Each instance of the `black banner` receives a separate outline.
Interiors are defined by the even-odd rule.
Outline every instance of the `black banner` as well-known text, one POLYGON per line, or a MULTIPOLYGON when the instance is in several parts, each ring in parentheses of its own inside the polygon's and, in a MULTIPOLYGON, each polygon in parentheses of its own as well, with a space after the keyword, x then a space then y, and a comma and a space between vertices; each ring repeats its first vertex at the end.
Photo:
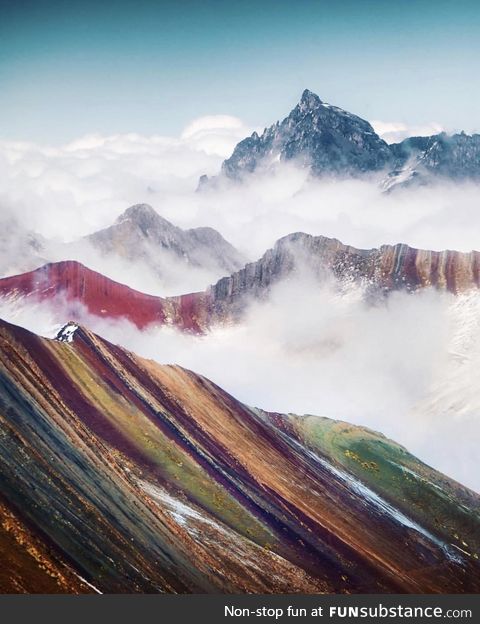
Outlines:
POLYGON ((20 622, 48 618, 49 623, 61 622, 71 624, 88 621, 127 622, 135 624, 162 622, 172 623, 207 622, 212 624, 234 622, 316 622, 342 623, 365 622, 410 622, 415 624, 443 620, 453 622, 478 622, 480 615, 480 595, 354 595, 302 596, 296 595, 240 596, 218 595, 213 596, 197 595, 186 596, 164 595, 52 596, 0 596, 0 606, 3 621, 20 622))

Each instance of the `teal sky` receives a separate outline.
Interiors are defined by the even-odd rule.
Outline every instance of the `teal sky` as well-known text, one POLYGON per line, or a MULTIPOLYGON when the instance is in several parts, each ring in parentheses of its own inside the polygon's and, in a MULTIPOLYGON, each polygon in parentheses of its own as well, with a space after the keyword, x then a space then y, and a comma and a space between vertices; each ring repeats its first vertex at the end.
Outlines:
POLYGON ((322 98, 369 119, 419 124, 435 121, 453 129, 480 130, 480 2, 476 0, 242 0, 238 1, 190 0, 95 0, 0 0, 0 137, 57 143, 89 133, 137 132, 176 135, 193 118, 208 114, 236 114, 250 125, 267 125, 287 114, 307 86, 322 98))

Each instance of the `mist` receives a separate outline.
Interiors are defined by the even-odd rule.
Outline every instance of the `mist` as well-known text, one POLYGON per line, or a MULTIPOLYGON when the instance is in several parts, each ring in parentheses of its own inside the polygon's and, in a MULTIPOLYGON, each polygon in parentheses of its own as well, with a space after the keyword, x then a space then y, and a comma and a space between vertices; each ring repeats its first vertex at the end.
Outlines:
MULTIPOLYGON (((251 261, 258 259, 280 237, 296 231, 338 238, 346 244, 366 248, 400 242, 424 249, 480 249, 477 233, 480 227, 479 187, 471 182, 402 190, 386 195, 380 192, 377 180, 311 180, 306 170, 281 162, 274 171, 259 173, 241 184, 224 181, 201 192, 195 192, 200 174, 215 175, 237 141, 252 131, 234 117, 218 116, 196 119, 176 138, 129 135, 106 137, 92 135, 58 147, 0 141, 0 221, 4 224, 0 244, 0 273, 4 275, 42 265, 45 261, 73 259, 143 292, 164 296, 203 289, 222 276, 208 269, 191 267, 158 251, 159 274, 141 260, 127 262, 113 254, 105 258, 80 238, 111 224, 131 204, 149 202, 160 215, 182 228, 213 226, 251 261), (31 232, 43 246, 32 245, 31 232)), ((171 328, 154 328, 141 332, 125 321, 113 322, 80 313, 84 325, 113 342, 161 363, 176 363, 201 373, 247 404, 273 411, 316 414, 371 427, 398 441, 424 461, 480 492, 476 445, 479 438, 480 300, 477 293, 458 296, 426 290, 416 294, 394 293, 383 304, 367 305, 361 286, 320 285, 305 272, 273 289, 268 302, 251 304, 241 325, 213 329, 205 336, 184 335, 171 328)), ((67 319, 60 304, 22 304, 5 300, 0 302, 0 317, 51 337, 67 319)))
MULTIPOLYGON (((278 283, 267 302, 252 302, 242 323, 236 326, 219 327, 202 336, 183 334, 171 327, 152 327, 142 332, 126 321, 108 321, 80 312, 81 322, 90 329, 138 354, 161 363, 176 363, 204 375, 246 404, 273 411, 320 415, 369 427, 390 437, 427 463, 475 490, 480 491, 480 476, 477 469, 477 443, 480 433, 478 385, 480 380, 480 295, 476 293, 457 296, 428 289, 414 294, 397 292, 375 305, 366 302, 362 288, 351 284, 340 287, 333 281, 320 284, 305 272, 298 280, 278 283)), ((54 336, 60 327, 58 309, 44 303, 26 307, 3 301, 0 306, 0 316, 44 335, 54 336)))
POLYGON ((177 294, 192 290, 202 290, 221 276, 215 271, 200 271, 159 253, 157 266, 166 265, 161 279, 141 262, 125 264, 118 257, 100 258, 79 238, 112 224, 125 209, 136 203, 149 203, 162 216, 181 228, 213 226, 250 261, 256 260, 282 236, 298 231, 336 238, 349 245, 366 248, 401 242, 415 247, 438 250, 447 248, 468 251, 479 247, 477 232, 480 227, 479 186, 472 183, 444 183, 429 187, 399 190, 387 195, 380 191, 377 180, 312 180, 305 169, 296 168, 293 164, 279 163, 275 170, 252 176, 242 184, 225 181, 203 192, 195 192, 200 174, 216 175, 238 139, 250 131, 239 120, 225 116, 195 119, 178 138, 121 135, 112 137, 89 136, 64 146, 52 147, 0 141, 0 221, 11 221, 12 215, 25 232, 32 232, 45 240, 45 251, 29 259, 31 249, 19 246, 0 249, 0 274, 4 275, 41 265, 46 260, 76 259, 138 290, 158 295, 177 294), (64 250, 63 244, 76 241, 74 246, 64 250))

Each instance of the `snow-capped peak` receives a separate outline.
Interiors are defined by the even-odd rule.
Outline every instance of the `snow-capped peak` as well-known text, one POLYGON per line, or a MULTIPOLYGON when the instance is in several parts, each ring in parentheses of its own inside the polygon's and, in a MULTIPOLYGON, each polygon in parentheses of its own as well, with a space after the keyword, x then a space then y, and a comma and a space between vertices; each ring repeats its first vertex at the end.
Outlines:
POLYGON ((78 324, 74 323, 75 322, 70 321, 60 329, 55 338, 57 341, 64 342, 72 343, 74 339, 74 334, 79 328, 78 324))

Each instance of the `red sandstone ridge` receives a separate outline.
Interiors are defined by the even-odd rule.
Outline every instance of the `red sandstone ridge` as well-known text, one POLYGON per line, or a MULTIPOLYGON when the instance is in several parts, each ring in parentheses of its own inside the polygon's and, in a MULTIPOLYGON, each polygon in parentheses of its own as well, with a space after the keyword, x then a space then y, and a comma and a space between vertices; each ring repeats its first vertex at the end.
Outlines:
POLYGON ((28 297, 38 301, 53 301, 60 306, 67 306, 65 312, 71 319, 78 320, 82 305, 91 314, 99 317, 117 319, 122 317, 142 329, 152 324, 172 324, 183 330, 197 332, 201 331, 205 297, 201 293, 167 298, 169 299, 144 294, 94 271, 75 261, 64 261, 47 264, 31 272, 0 279, 0 295, 16 299, 28 297))
POLYGON ((209 286, 205 291, 165 298, 148 295, 116 282, 73 261, 48 264, 34 271, 16 276, 0 279, 0 295, 12 299, 54 300, 61 312, 58 324, 68 319, 83 322, 81 316, 82 306, 92 315, 107 318, 124 318, 142 329, 149 325, 171 325, 188 332, 201 333, 216 324, 240 322, 251 300, 262 301, 267 299, 272 288, 281 280, 294 278, 306 268, 320 283, 329 276, 347 284, 358 283, 367 289, 369 297, 382 297, 393 291, 415 292, 423 288, 432 288, 457 294, 480 287, 480 252, 434 251, 416 249, 404 244, 386 245, 372 249, 358 249, 346 245, 335 239, 301 233, 295 233, 282 238, 257 261, 209 286))

